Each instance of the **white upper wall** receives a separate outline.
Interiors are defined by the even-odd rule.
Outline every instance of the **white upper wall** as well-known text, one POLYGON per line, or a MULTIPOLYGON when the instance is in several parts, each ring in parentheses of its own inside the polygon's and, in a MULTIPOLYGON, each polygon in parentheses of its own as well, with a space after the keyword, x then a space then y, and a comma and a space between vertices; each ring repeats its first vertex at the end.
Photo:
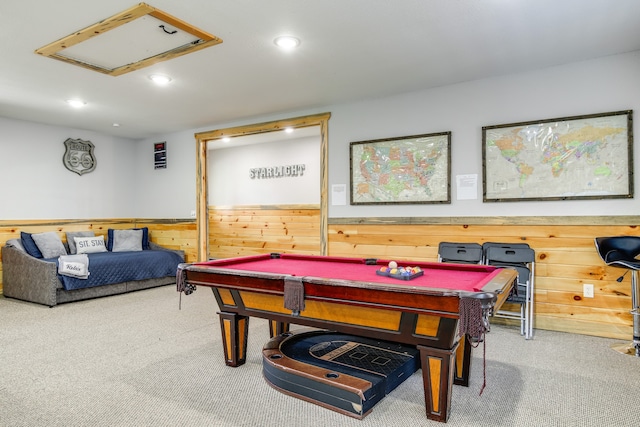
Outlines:
MULTIPOLYGON (((640 120, 640 51, 629 54, 614 56, 519 74, 493 78, 347 105, 339 105, 332 108, 329 124, 329 185, 344 183, 349 187, 349 142, 399 136, 448 131, 452 131, 452 203, 448 205, 330 206, 329 217, 395 216, 399 217, 442 216, 489 216, 624 215, 640 215, 640 188, 637 175, 634 184, 636 195, 633 199, 621 199, 486 203, 482 203, 482 126, 495 125, 632 109, 634 113, 634 134, 639 136, 638 127, 640 120), (478 200, 456 200, 455 177, 461 174, 478 174, 478 200)), ((640 158, 639 137, 634 144, 636 171, 640 158)))
POLYGON ((0 117, 0 172, 2 179, 0 187, 0 219, 79 219, 131 217, 135 212, 137 161, 132 150, 133 141, 82 130, 50 126, 0 117), (64 141, 69 138, 91 141, 95 145, 94 154, 97 160, 95 170, 80 176, 66 169, 63 163, 65 148, 64 141))
MULTIPOLYGON (((349 142, 448 131, 452 131, 452 204, 394 205, 348 205, 336 206, 329 200, 329 217, 511 216, 640 215, 639 182, 635 177, 636 198, 628 199, 482 203, 482 126, 495 125, 632 109, 634 113, 634 134, 638 135, 640 101, 640 51, 519 74, 509 75, 355 103, 256 118, 252 121, 221 123, 166 138, 175 147, 185 147, 190 156, 185 164, 177 164, 169 151, 169 168, 175 167, 181 170, 179 181, 156 182, 182 193, 188 192, 192 202, 189 206, 159 204, 148 197, 151 193, 146 185, 139 187, 140 216, 181 217, 195 208, 195 133, 236 126, 330 111, 329 130, 329 194, 333 185, 345 185, 349 189, 349 142), (478 198, 474 200, 457 200, 455 177, 462 174, 478 174, 478 198)), ((640 140, 635 139, 635 170, 638 164, 640 140)), ((230 187, 241 191, 241 187, 229 182, 230 187)), ((148 145, 162 137, 141 143, 148 145)), ((146 169, 140 173, 154 174, 146 169)), ((152 180, 139 179, 146 184, 152 180)))
POLYGON ((135 193, 136 204, 134 210, 134 217, 147 218, 189 218, 191 214, 196 208, 196 143, 193 131, 185 131, 137 142, 134 147, 134 156, 139 166, 136 185, 130 189, 135 193), (166 142, 167 160, 167 169, 154 169, 154 146, 155 142, 166 142))
MULTIPOLYGON (((493 203, 482 203, 482 130, 484 126, 632 109, 635 115, 634 134, 638 135, 640 101, 640 51, 577 63, 488 79, 365 101, 227 123, 216 123, 202 128, 179 132, 135 142, 75 129, 60 128, 0 118, 0 170, 4 179, 0 191, 0 219, 141 217, 148 218, 187 218, 196 207, 196 147, 194 133, 247 124, 330 111, 329 130, 329 186, 343 184, 349 187, 349 142, 446 131, 452 131, 452 203, 443 205, 337 206, 329 205, 329 217, 358 217, 572 215, 636 215, 640 213, 639 195, 631 199, 620 199, 493 203), (68 138, 91 140, 96 145, 97 169, 80 177, 62 166, 63 142, 68 138), (479 182, 477 200, 456 200, 455 175, 478 174, 479 182), (168 168, 155 170, 153 164, 153 143, 167 141, 168 168)), ((640 153, 637 139, 634 145, 636 170, 640 153)), ((229 187, 242 191, 241 185, 229 182, 229 187)), ((636 194, 640 189, 639 182, 635 177, 636 194)))
POLYGON ((269 143, 209 150, 208 155, 209 170, 208 183, 209 188, 208 203, 213 206, 296 204, 320 204, 320 165, 318 158, 320 151, 320 137, 275 141, 269 143), (281 176, 263 176, 277 171, 273 168, 285 169, 281 176), (299 172, 297 166, 303 166, 303 170, 299 172), (291 171, 293 165, 296 171, 291 171), (251 173, 255 168, 257 173, 251 173))

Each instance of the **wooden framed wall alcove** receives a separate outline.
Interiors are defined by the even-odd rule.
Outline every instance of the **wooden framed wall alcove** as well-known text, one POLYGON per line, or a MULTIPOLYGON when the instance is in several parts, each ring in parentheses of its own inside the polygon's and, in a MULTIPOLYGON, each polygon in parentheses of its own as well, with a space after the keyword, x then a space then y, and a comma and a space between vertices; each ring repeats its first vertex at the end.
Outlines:
POLYGON ((254 135, 270 132, 281 131, 287 128, 301 128, 315 126, 319 126, 320 132, 320 201, 319 254, 327 255, 327 241, 328 231, 327 227, 328 209, 328 121, 331 113, 322 113, 313 115, 220 129, 198 133, 195 134, 196 144, 196 214, 198 253, 198 261, 207 261, 209 254, 209 210, 208 199, 207 146, 208 142, 228 137, 234 137, 254 135))

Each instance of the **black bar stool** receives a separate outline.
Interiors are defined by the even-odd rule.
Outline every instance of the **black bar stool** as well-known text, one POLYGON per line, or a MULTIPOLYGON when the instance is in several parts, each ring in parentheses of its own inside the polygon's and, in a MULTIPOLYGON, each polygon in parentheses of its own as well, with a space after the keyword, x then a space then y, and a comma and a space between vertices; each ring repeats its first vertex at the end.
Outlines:
MULTIPOLYGON (((615 267, 624 268, 631 272, 631 286, 632 308, 631 313, 633 317, 633 342, 630 349, 627 345, 621 352, 634 355, 640 358, 640 290, 638 287, 638 270, 640 270, 640 260, 636 259, 636 256, 640 255, 640 237, 636 236, 616 236, 614 237, 599 237, 595 239, 595 246, 600 256, 606 265, 615 267)), ((622 280, 623 275, 617 281, 622 280)))

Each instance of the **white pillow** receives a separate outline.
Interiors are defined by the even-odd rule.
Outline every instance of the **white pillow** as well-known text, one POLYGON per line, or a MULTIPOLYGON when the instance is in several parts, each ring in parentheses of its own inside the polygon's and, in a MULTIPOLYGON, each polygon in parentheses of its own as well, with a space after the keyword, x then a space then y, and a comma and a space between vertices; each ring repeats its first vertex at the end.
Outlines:
POLYGON ((77 253, 74 237, 95 237, 94 231, 76 231, 74 232, 66 232, 67 243, 69 247, 69 255, 73 255, 77 253))
POLYGON ((113 240, 112 252, 141 251, 142 251, 142 243, 143 231, 140 229, 137 230, 131 229, 127 230, 113 230, 113 240))
POLYGON ((75 244, 77 249, 77 254, 90 253, 105 252, 107 251, 104 240, 104 236, 100 236, 92 237, 74 237, 75 244))

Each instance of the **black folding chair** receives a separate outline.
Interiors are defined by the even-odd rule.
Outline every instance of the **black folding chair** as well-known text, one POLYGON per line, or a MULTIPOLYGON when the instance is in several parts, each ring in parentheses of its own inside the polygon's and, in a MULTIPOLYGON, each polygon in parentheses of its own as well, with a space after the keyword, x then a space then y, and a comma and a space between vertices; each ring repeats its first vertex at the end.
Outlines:
POLYGON ((518 273, 518 278, 516 286, 506 301, 511 303, 520 304, 520 312, 504 310, 497 311, 493 316, 498 317, 519 320, 521 327, 521 333, 527 339, 533 338, 534 302, 535 278, 535 251, 526 244, 522 243, 514 244, 491 243, 491 242, 483 244, 483 256, 484 264, 507 268, 514 268, 518 273))
POLYGON ((479 264, 482 262, 483 256, 482 246, 477 243, 463 243, 441 242, 438 248, 438 262, 455 263, 479 264))
POLYGON ((488 253, 489 248, 493 247, 506 248, 530 248, 529 244, 525 243, 510 243, 490 242, 486 242, 482 244, 483 256, 483 264, 487 264, 486 257, 487 251, 488 253))

